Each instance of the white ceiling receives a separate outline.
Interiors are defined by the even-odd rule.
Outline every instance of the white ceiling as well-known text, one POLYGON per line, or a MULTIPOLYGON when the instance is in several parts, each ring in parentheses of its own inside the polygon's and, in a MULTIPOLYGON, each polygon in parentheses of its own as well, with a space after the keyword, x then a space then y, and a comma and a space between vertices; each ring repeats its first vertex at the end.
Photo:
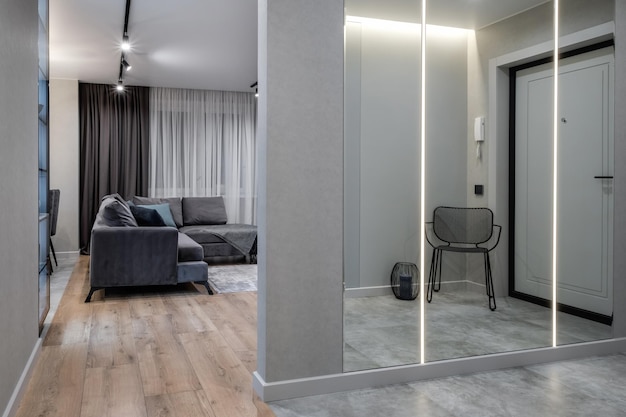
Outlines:
MULTIPOLYGON (((126 58, 134 68, 124 74, 124 84, 131 85, 152 86, 252 92, 250 85, 257 80, 257 0, 131 0, 128 31, 132 47, 126 58)), ((116 84, 119 72, 120 46, 123 33, 125 0, 50 0, 50 78, 75 79, 85 82, 116 84)))
MULTIPOLYGON (((134 85, 252 92, 250 85, 257 80, 257 0, 132 0, 128 30, 132 47, 126 58, 134 68, 123 76, 126 85, 134 85)), ((115 84, 118 77, 120 57, 119 47, 123 32, 125 0, 50 0, 50 78, 77 79, 83 82, 115 84)), ((439 25, 477 29, 546 2, 546 0, 436 0, 428 2, 428 22, 439 25)), ((347 14, 351 15, 405 21, 419 21, 419 7, 416 0, 345 0, 347 14)))

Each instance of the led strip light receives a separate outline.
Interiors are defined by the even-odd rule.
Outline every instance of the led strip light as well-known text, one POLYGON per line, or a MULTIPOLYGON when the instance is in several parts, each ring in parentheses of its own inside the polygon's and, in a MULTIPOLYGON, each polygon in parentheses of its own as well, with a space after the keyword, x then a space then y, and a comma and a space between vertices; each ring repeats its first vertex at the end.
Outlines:
MULTIPOLYGON (((424 277, 425 265, 424 261, 425 253, 425 179, 425 125, 426 119, 425 111, 426 59, 426 24, 421 24, 421 86, 420 131, 421 146, 420 157, 420 234, 420 269, 422 276, 420 280, 420 363, 425 364, 425 314, 424 277)), ((426 22, 426 0, 422 0, 422 12, 421 16, 422 22, 426 22)))
POLYGON ((557 322, 556 320, 557 312, 557 223, 558 195, 557 190, 558 180, 557 176, 558 172, 558 100, 559 74, 559 0, 554 0, 554 74, 553 78, 554 82, 553 103, 554 108, 553 123, 553 240, 552 255, 553 259, 552 272, 552 311, 553 347, 557 347, 557 322))

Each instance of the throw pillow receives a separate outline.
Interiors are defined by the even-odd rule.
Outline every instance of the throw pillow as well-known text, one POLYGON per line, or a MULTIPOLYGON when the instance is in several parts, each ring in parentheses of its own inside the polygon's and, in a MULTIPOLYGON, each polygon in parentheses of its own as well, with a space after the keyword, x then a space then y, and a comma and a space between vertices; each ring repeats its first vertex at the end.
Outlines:
POLYGON ((132 202, 138 205, 151 205, 167 203, 170 205, 170 209, 172 217, 177 227, 183 227, 183 218, 182 211, 181 198, 177 197, 168 197, 166 198, 152 197, 132 196, 132 202))
POLYGON ((137 207, 147 208, 155 210, 161 217, 166 226, 177 227, 173 219, 169 203, 165 203, 163 204, 159 204, 143 205, 139 204, 137 207))
POLYGON ((103 206, 102 214, 104 220, 108 226, 117 227, 137 227, 138 225, 129 208, 121 201, 112 197, 103 198, 102 206, 103 206))
POLYGON ((220 196, 216 197, 187 197, 183 198, 183 221, 185 225, 218 225, 227 223, 227 216, 224 204, 223 197, 220 196))
POLYGON ((130 205, 130 209, 133 215, 139 226, 166 226, 165 222, 156 209, 137 206, 133 203, 130 205))

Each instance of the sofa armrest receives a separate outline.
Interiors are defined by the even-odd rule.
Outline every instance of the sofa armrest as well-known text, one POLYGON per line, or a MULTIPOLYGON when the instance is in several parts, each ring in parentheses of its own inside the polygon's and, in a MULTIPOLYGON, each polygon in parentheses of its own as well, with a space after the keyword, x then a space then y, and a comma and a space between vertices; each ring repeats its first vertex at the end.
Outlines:
POLYGON ((173 285, 177 283, 177 253, 178 233, 177 229, 169 227, 97 227, 92 230, 90 254, 90 281, 92 287, 136 286, 147 285, 173 285))

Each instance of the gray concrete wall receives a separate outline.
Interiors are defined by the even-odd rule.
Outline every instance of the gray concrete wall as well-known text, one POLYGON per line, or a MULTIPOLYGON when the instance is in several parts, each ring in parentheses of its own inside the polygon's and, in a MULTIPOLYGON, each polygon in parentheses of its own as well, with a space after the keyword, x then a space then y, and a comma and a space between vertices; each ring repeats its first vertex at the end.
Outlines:
POLYGON ((342 372, 343 181, 343 2, 334 0, 261 0, 259 4, 259 160, 259 294, 258 374, 268 382, 342 372))
POLYGON ((0 415, 6 409, 37 342, 38 336, 38 163, 38 62, 37 35, 38 29, 37 0, 4 0, 0 4, 0 88, 2 97, 0 104, 0 328, 0 415))
POLYGON ((56 188, 61 189, 59 213, 55 235, 52 240, 58 257, 63 252, 75 252, 79 250, 79 126, 78 99, 78 81, 53 79, 50 83, 50 189, 56 188))

